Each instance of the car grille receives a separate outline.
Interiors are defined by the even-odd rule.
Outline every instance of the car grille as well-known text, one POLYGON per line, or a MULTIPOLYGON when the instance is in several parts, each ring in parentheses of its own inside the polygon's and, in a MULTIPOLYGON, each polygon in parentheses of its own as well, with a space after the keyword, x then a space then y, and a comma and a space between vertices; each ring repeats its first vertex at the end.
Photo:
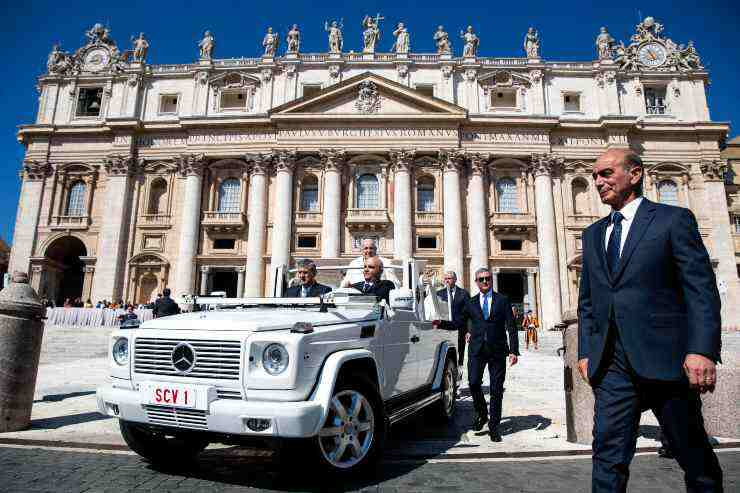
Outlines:
POLYGON ((158 406, 146 405, 143 406, 146 411, 149 423, 167 426, 204 430, 208 430, 206 412, 201 410, 186 409, 158 406))
POLYGON ((217 395, 218 399, 234 399, 241 400, 242 398, 241 390, 223 389, 219 388, 217 391, 217 395))
POLYGON ((178 377, 190 377, 211 379, 238 380, 241 354, 241 343, 237 341, 216 341, 194 340, 137 338, 135 342, 134 357, 134 369, 136 373, 147 374, 166 375, 178 377), (185 374, 178 372, 173 365, 172 358, 172 351, 179 343, 187 343, 194 349, 196 356, 195 365, 191 371, 185 374))

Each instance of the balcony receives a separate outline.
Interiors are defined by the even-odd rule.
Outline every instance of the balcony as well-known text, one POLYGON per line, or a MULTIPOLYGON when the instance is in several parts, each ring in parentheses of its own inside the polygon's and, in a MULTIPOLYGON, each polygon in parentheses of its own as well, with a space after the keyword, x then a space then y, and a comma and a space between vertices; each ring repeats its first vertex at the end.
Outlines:
POLYGON ((167 214, 145 214, 140 217, 138 226, 144 228, 169 228, 171 225, 171 215, 167 214))
POLYGON ((516 213, 494 212, 490 214, 490 228, 499 233, 523 233, 536 228, 536 223, 534 214, 528 213, 516 213))
POLYGON ((60 216, 52 216, 52 220, 50 226, 52 230, 83 230, 88 228, 90 223, 89 216, 86 215, 82 216, 77 216, 64 215, 60 216))
POLYGON ((443 225, 443 212, 415 211, 415 225, 443 225))
POLYGON ((235 232, 244 229, 247 223, 245 214, 241 212, 230 212, 208 211, 204 211, 201 222, 202 226, 211 231, 220 232, 235 232))
POLYGON ((390 220, 386 209, 363 209, 353 208, 347 210, 346 217, 346 224, 349 229, 383 230, 389 226, 390 220))
POLYGON ((321 225, 323 216, 322 216, 321 212, 315 211, 297 211, 296 214, 296 225, 305 226, 312 226, 321 225))

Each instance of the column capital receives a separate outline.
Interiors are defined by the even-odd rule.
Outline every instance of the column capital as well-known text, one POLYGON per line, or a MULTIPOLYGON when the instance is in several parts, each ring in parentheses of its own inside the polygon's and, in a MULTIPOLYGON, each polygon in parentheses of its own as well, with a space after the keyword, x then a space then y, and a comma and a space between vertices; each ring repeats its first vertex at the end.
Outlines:
POLYGON ((723 181, 725 173, 727 168, 725 163, 718 160, 712 161, 702 161, 700 164, 700 169, 703 177, 705 181, 723 181))
POLYGON ((246 267, 244 266, 238 266, 240 267, 236 267, 235 270, 236 272, 242 274, 246 271, 246 267))
POLYGON ((538 269, 536 268, 527 268, 526 271, 528 275, 534 275, 538 273, 538 269))
POLYGON ((438 159, 442 166, 443 172, 460 172, 463 168, 466 157, 466 151, 459 149, 442 149, 438 151, 438 159))
POLYGON ((553 154, 545 153, 532 153, 531 158, 530 172, 536 177, 539 176, 552 176, 558 173, 564 165, 564 158, 553 154))
POLYGON ((320 159, 325 171, 334 171, 341 172, 342 168, 346 162, 346 151, 339 149, 321 149, 319 152, 320 159))
POLYGON ((211 268, 212 267, 208 266, 202 265, 204 266, 200 266, 200 270, 202 273, 206 273, 210 272, 211 268))
POLYGON ((201 176, 207 166, 207 160, 205 154, 200 153, 198 154, 181 154, 176 160, 179 171, 182 176, 201 176))
POLYGON ((254 154, 248 154, 243 157, 248 164, 248 168, 251 175, 266 175, 270 169, 274 156, 272 153, 258 153, 254 154))
POLYGON ((487 166, 491 156, 487 153, 473 153, 469 155, 470 165, 471 174, 485 176, 487 171, 487 166))
POLYGON ((111 154, 106 157, 103 164, 107 174, 110 176, 131 176, 137 171, 138 163, 136 159, 131 155, 111 154))
POLYGON ((47 162, 41 162, 32 160, 30 161, 24 161, 22 167, 23 178, 29 181, 42 180, 49 176, 52 171, 51 165, 47 162))
POLYGON ((391 162, 391 166, 394 173, 402 172, 410 172, 413 167, 413 162, 416 155, 416 149, 396 149, 390 151, 389 155, 391 162))
POLYGON ((292 174, 294 172, 298 154, 296 150, 273 150, 273 159, 276 172, 284 171, 292 174))

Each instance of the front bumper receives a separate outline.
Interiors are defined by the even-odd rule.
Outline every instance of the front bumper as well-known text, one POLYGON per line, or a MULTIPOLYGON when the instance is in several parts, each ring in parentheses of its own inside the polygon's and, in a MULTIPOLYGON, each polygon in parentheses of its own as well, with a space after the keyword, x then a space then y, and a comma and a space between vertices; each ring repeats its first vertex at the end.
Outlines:
POLYGON ((151 406, 142 401, 139 391, 119 388, 108 385, 97 389, 96 396, 100 413, 127 421, 178 428, 235 435, 295 438, 313 437, 319 428, 323 413, 321 404, 314 401, 286 402, 248 401, 232 399, 216 399, 211 401, 206 411, 199 411, 162 406, 151 406), (246 425, 250 419, 270 420, 270 426, 263 431, 254 431, 246 425))

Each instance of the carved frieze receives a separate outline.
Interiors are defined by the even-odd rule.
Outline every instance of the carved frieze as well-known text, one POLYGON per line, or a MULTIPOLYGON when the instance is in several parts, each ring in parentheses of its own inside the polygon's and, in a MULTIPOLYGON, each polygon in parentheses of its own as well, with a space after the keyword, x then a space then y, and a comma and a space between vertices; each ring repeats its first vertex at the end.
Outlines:
POLYGON ((51 174, 52 168, 48 162, 30 161, 24 161, 22 169, 25 179, 30 181, 35 180, 42 180, 51 174))
POLYGON ((273 159, 276 173, 277 172, 285 171, 283 172, 293 173, 296 166, 297 155, 298 155, 296 150, 274 150, 273 153, 274 157, 273 159))
POLYGON ((319 151, 320 159, 325 171, 335 171, 340 172, 346 161, 346 151, 335 149, 323 149, 319 151))
POLYGON ((412 149, 401 149, 397 150, 393 150, 388 153, 391 161, 392 170, 396 173, 401 172, 410 172, 413 167, 413 162, 416 155, 416 150, 412 149))
POLYGON ((452 75, 453 71, 453 66, 448 64, 449 65, 444 65, 441 67, 441 71, 444 78, 447 79, 452 75))
POLYGON ((487 172, 488 164, 491 158, 490 154, 486 153, 473 153, 469 155, 470 169, 472 175, 478 175, 485 176, 487 172))
POLYGON ((459 172, 463 169, 466 157, 465 151, 460 149, 443 149, 438 152, 438 158, 442 165, 444 172, 459 172))
POLYGON ((107 174, 110 176, 131 176, 138 170, 138 162, 133 156, 129 155, 112 154, 106 157, 103 164, 107 174))
POLYGON ((243 158, 248 162, 249 170, 251 175, 265 175, 269 173, 274 155, 270 153, 258 153, 254 154, 248 154, 243 158))
POLYGON ((202 174, 207 166, 207 160, 205 154, 181 154, 177 159, 177 165, 182 176, 198 176, 202 174))
POLYGON ((530 172, 534 177, 543 176, 553 176, 560 173, 564 165, 564 158, 553 154, 545 153, 532 153, 531 158, 530 172))
POLYGON ((379 112, 381 104, 381 97, 375 83, 371 81, 365 81, 359 84, 358 96, 355 102, 355 106, 360 113, 370 114, 379 112))
POLYGON ((712 161, 702 161, 700 164, 700 169, 702 174, 705 181, 723 181, 725 173, 727 168, 725 163, 718 160, 712 161))

